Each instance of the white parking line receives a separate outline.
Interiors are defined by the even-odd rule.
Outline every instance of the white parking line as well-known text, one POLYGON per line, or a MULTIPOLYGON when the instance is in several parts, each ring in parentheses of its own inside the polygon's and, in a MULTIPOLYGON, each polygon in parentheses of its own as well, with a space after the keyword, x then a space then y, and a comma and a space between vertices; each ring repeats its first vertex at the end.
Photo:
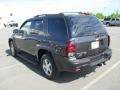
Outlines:
POLYGON ((0 68, 0 72, 1 71, 12 68, 18 66, 23 65, 20 63, 18 64, 12 65, 0 68))
POLYGON ((102 74, 94 79, 94 80, 89 83, 81 89, 79 90, 87 90, 88 89, 97 82, 105 76, 115 68, 119 65, 120 65, 120 61, 119 61, 116 63, 111 67, 102 74))

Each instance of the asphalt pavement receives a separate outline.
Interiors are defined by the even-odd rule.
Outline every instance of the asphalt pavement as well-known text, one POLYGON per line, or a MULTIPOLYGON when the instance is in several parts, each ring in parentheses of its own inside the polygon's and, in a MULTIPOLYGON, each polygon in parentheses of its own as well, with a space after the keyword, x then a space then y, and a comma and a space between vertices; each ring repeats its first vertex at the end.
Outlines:
POLYGON ((113 52, 111 60, 106 63, 106 65, 101 66, 103 67, 92 68, 86 71, 82 71, 79 73, 73 73, 63 72, 60 77, 53 81, 47 80, 49 79, 44 78, 40 70, 39 66, 35 66, 19 57, 15 58, 10 55, 10 52, 8 44, 8 38, 12 32, 12 29, 10 28, 5 28, 7 29, 1 28, 0 31, 0 90, 120 90, 120 27, 117 27, 113 26, 111 27, 106 27, 107 30, 111 37, 111 44, 110 46, 113 52))

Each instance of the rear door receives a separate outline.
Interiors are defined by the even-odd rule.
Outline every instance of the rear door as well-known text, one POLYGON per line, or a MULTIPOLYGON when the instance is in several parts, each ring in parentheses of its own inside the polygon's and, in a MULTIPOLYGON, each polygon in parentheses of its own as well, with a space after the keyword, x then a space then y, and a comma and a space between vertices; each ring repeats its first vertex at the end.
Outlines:
POLYGON ((35 55, 36 53, 36 46, 39 42, 40 45, 41 41, 45 40, 45 36, 44 27, 44 23, 43 19, 36 19, 38 20, 33 20, 32 23, 31 29, 29 35, 26 36, 26 45, 28 46, 27 50, 30 54, 35 55))

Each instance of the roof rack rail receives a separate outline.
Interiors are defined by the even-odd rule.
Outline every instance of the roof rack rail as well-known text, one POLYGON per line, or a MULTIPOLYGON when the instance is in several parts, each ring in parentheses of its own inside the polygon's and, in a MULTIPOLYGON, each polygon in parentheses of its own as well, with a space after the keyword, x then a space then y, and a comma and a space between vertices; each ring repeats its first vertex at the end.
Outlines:
POLYGON ((36 17, 42 17, 46 15, 44 14, 39 15, 33 16, 36 17))
POLYGON ((82 12, 61 12, 58 14, 80 14, 82 12))
POLYGON ((92 15, 90 13, 82 12, 62 12, 58 14, 77 14, 77 15, 81 14, 88 15, 92 15))

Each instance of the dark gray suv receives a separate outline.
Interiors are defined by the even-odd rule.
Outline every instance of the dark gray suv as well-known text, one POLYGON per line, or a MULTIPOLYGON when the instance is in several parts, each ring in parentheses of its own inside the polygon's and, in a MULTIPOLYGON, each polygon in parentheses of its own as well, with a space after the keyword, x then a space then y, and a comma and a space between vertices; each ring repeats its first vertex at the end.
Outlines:
POLYGON ((20 56, 29 61, 35 64, 36 64, 40 65, 43 72, 46 78, 50 79, 54 79, 58 74, 60 72, 65 71, 74 72, 78 72, 82 70, 83 69, 95 66, 99 64, 105 63, 108 60, 110 60, 112 53, 111 49, 109 49, 110 41, 110 37, 101 23, 96 17, 87 14, 81 13, 75 14, 77 13, 61 13, 57 14, 50 14, 38 15, 32 18, 25 21, 22 25, 19 30, 15 29, 14 31, 13 29, 13 34, 9 39, 9 44, 12 56, 16 56, 16 55, 20 56))

